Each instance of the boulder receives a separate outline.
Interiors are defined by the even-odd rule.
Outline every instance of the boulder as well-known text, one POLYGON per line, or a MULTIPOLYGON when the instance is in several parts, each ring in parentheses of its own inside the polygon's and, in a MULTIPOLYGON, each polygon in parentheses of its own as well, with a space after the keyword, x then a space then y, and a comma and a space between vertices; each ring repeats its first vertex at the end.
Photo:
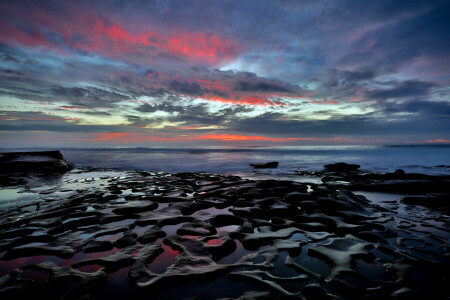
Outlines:
POLYGON ((274 162, 258 163, 253 163, 249 165, 257 169, 268 168, 277 168, 279 163, 280 162, 272 161, 274 162))
POLYGON ((340 172, 357 171, 360 167, 360 165, 356 164, 348 164, 343 162, 339 162, 339 163, 324 165, 324 169, 325 167, 326 171, 333 172, 340 172))
POLYGON ((2 169, 2 173, 7 174, 19 173, 24 174, 34 173, 50 175, 56 173, 63 173, 72 169, 75 166, 64 158, 60 151, 39 151, 37 152, 20 152, 0 153, 0 168, 2 169))

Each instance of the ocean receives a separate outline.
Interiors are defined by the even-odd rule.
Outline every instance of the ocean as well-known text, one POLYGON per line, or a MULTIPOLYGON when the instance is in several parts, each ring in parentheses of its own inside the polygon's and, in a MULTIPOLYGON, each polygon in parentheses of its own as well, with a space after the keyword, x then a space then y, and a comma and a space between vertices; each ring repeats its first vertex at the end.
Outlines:
MULTIPOLYGON (((157 170, 171 172, 206 172, 241 176, 247 178, 260 178, 271 177, 287 179, 295 179, 297 171, 310 171, 321 170, 325 164, 340 162, 353 163, 361 165, 361 169, 378 172, 390 172, 400 169, 411 172, 435 175, 441 175, 450 174, 450 145, 432 145, 384 146, 310 146, 265 148, 261 147, 255 148, 178 149, 158 148, 113 148, 91 149, 60 149, 65 158, 79 167, 91 167, 120 170, 145 170, 152 171, 157 170), (269 162, 267 161, 279 161, 279 167, 275 169, 265 169, 255 170, 248 164, 253 163, 269 162)), ((13 149, 16 151, 24 149, 13 149)))

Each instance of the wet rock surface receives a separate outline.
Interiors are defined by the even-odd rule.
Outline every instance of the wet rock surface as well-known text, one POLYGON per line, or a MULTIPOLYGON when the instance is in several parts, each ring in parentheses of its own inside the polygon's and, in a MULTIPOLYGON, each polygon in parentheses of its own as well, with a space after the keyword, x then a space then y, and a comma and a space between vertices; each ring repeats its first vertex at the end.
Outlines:
POLYGON ((34 202, 0 211, 0 297, 5 300, 14 297, 31 297, 41 299, 249 299, 349 299, 412 298, 447 299, 450 295, 448 288, 450 260, 449 252, 450 218, 447 212, 421 206, 431 198, 437 203, 449 200, 439 184, 437 190, 426 190, 428 197, 386 194, 382 197, 374 192, 355 188, 391 180, 437 180, 398 172, 394 174, 371 174, 352 170, 323 172, 324 184, 274 180, 248 180, 233 176, 222 176, 204 173, 118 172, 76 169, 70 172, 74 177, 58 185, 28 189, 37 198, 34 202), (352 178, 351 184, 341 183, 352 178))
POLYGON ((403 170, 399 169, 391 173, 375 173, 363 170, 359 170, 360 166, 343 163, 335 163, 337 164, 325 165, 323 171, 305 172, 297 171, 296 174, 302 176, 312 176, 321 177, 321 181, 324 185, 338 189, 344 189, 352 191, 363 191, 385 193, 403 194, 410 197, 405 198, 402 202, 406 204, 420 205, 431 208, 449 211, 450 207, 449 198, 450 200, 450 175, 432 175, 413 173, 407 173, 403 170))

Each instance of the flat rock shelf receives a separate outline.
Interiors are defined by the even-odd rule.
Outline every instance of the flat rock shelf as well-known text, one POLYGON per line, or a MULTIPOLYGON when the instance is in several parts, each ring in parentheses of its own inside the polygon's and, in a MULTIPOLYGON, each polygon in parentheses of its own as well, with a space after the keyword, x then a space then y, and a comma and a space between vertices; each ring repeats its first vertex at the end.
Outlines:
POLYGON ((375 192, 350 192, 337 176, 327 178, 321 185, 279 180, 248 180, 233 176, 223 176, 205 173, 123 172, 115 173, 78 169, 70 172, 93 174, 92 178, 74 179, 63 188, 59 186, 27 190, 36 196, 36 201, 0 211, 0 299, 31 297, 35 299, 326 299, 446 299, 449 295, 449 216, 447 212, 399 202, 400 195, 381 198, 375 192))

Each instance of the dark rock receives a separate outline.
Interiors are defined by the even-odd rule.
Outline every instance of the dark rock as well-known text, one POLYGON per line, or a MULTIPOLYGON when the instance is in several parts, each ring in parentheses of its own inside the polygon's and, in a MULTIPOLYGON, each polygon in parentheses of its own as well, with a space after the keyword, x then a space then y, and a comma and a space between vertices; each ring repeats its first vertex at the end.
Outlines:
POLYGON ((120 249, 130 246, 131 246, 136 244, 135 239, 138 237, 136 233, 132 231, 127 231, 129 232, 125 232, 123 236, 114 242, 114 246, 120 249))
POLYGON ((144 244, 151 243, 155 241, 159 238, 165 237, 167 234, 158 227, 153 227, 144 232, 144 234, 137 239, 140 243, 144 244))
POLYGON ((308 193, 292 192, 285 195, 284 200, 286 203, 297 204, 305 200, 309 200, 311 199, 311 195, 308 193))
POLYGON ((143 212, 156 209, 158 205, 159 204, 148 201, 135 201, 133 202, 129 202, 122 206, 114 209, 113 212, 120 215, 123 215, 136 213, 143 212))
POLYGON ((419 205, 432 208, 450 208, 450 194, 440 193, 442 194, 430 194, 422 196, 410 196, 404 197, 399 201, 405 204, 412 205, 419 205))
POLYGON ((450 186, 450 180, 448 179, 442 180, 438 178, 437 179, 417 180, 403 179, 405 180, 393 180, 373 181, 357 183, 345 187, 354 190, 361 190, 381 192, 392 193, 397 193, 413 195, 422 195, 427 193, 431 191, 439 193, 444 193, 448 192, 448 186, 450 186))
POLYGON ((448 292, 448 214, 414 207, 406 208, 397 201, 389 205, 371 198, 371 192, 359 197, 348 190, 367 184, 376 192, 384 191, 381 187, 410 190, 415 197, 405 197, 401 202, 441 209, 449 202, 448 185, 450 177, 396 172, 383 174, 349 171, 338 173, 320 171, 320 176, 327 175, 329 184, 309 184, 313 191, 307 192, 307 184, 278 180, 256 181, 202 173, 185 173, 179 174, 131 172, 104 181, 96 188, 91 180, 85 190, 80 181, 76 195, 65 196, 65 189, 51 189, 45 194, 36 194, 40 204, 30 210, 28 205, 0 212, 0 298, 79 299, 109 299, 186 298, 200 296, 207 298, 221 298, 232 294, 234 298, 305 299, 389 299, 396 297, 446 299, 448 292), (131 195, 118 196, 119 191, 132 190, 131 195), (408 213, 397 216, 399 206, 408 213), (129 284, 130 290, 119 290, 129 284), (254 289, 268 292, 246 292, 254 289), (348 182, 344 188, 342 181, 348 182))
POLYGON ((114 247, 112 242, 110 241, 92 240, 87 243, 83 250, 84 253, 89 253, 106 251, 110 250, 114 247))
POLYGON ((302 292, 305 296, 307 300, 324 299, 324 300, 329 299, 334 299, 331 295, 327 293, 325 289, 321 287, 317 284, 310 284, 303 288, 302 292))
POLYGON ((274 162, 258 163, 254 163, 249 165, 257 169, 268 168, 277 168, 279 164, 279 162, 273 161, 274 162))
POLYGON ((43 151, 39 152, 22 152, 0 153, 0 168, 2 169, 2 173, 8 174, 12 174, 16 173, 25 174, 33 173, 38 174, 48 175, 67 172, 73 168, 73 164, 66 160, 59 151, 43 151))
POLYGON ((360 167, 360 165, 354 164, 348 164, 343 162, 339 162, 339 163, 324 165, 324 169, 325 167, 326 171, 333 172, 342 172, 357 171, 360 167))
POLYGON ((209 222, 210 224, 216 227, 228 226, 229 225, 241 225, 243 224, 245 220, 242 218, 232 215, 215 215, 209 222))
POLYGON ((405 171, 401 169, 397 169, 397 171, 396 169, 394 173, 400 175, 404 175, 405 173, 405 171))

